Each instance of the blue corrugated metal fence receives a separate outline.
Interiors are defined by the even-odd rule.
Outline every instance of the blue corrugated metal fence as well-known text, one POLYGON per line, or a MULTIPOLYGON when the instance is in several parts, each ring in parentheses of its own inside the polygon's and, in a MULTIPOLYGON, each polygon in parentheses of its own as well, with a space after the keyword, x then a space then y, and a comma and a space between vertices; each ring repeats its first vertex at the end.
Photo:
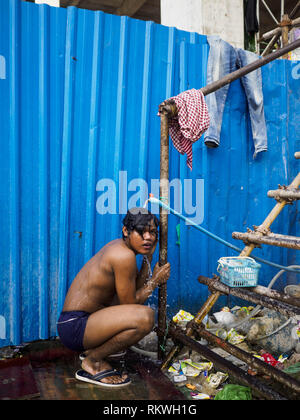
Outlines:
MULTIPOLYGON (((159 104, 165 99, 191 88, 200 88, 206 84, 206 67, 208 52, 206 37, 143 21, 75 8, 62 9, 36 5, 18 0, 0 1, 0 119, 1 135, 0 174, 0 235, 1 241, 0 270, 0 346, 56 336, 56 320, 69 285, 83 264, 105 243, 120 235, 122 217, 132 203, 142 204, 149 192, 157 192, 159 172, 160 123, 157 113, 159 104), (104 213, 103 208, 114 210, 116 214, 104 213)), ((300 94, 300 63, 279 60, 262 68, 269 149, 253 161, 253 147, 246 100, 240 81, 232 83, 225 108, 220 148, 208 150, 200 140, 194 146, 193 172, 186 168, 186 157, 180 156, 170 145, 170 179, 174 189, 182 193, 182 202, 175 201, 171 192, 171 206, 181 206, 184 214, 201 223, 203 227, 232 242, 231 232, 260 224, 275 203, 266 196, 267 190, 291 182, 299 167, 292 154, 300 148, 299 98, 300 94)), ((195 312, 207 298, 207 289, 196 282, 199 274, 211 276, 215 272, 218 258, 233 252, 170 215, 168 253, 173 275, 168 284, 168 310, 171 315, 181 308, 195 312), (176 235, 180 225, 180 242, 176 235)), ((287 208, 274 224, 274 232, 298 234, 298 214, 295 205, 287 208)), ((297 263, 297 252, 273 247, 264 247, 255 254, 282 264, 297 263)), ((260 279, 261 284, 267 284, 277 271, 264 265, 260 279)), ((151 301, 152 306, 157 304, 156 294, 151 301)), ((293 281, 292 275, 281 282, 293 281)))

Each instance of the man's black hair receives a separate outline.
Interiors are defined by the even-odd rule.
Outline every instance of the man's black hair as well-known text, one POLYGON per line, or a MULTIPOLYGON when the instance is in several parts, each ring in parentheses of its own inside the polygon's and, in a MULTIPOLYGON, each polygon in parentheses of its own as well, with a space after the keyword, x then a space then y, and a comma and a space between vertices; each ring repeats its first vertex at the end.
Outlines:
MULTIPOLYGON (((146 227, 150 225, 152 220, 153 220, 155 227, 158 228, 159 224, 157 217, 146 209, 141 207, 134 207, 136 208, 129 209, 126 215, 123 220, 123 224, 127 229, 129 233, 136 229, 140 234, 141 229, 146 227)), ((123 240, 124 238, 124 233, 123 235, 123 240)))

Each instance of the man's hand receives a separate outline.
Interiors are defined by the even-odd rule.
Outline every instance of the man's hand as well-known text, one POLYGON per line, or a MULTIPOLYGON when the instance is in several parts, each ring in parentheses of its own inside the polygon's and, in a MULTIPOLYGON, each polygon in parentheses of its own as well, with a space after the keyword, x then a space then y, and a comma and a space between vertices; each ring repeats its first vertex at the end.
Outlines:
POLYGON ((152 280, 156 282, 157 286, 161 285, 165 283, 166 283, 170 276, 170 263, 166 263, 165 265, 161 266, 159 266, 159 263, 156 263, 153 272, 152 280))

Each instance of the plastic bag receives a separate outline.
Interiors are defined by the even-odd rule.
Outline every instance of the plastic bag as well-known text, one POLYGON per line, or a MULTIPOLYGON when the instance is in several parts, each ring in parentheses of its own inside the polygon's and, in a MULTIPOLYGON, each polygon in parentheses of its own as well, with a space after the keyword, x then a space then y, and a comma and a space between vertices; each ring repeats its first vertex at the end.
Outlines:
POLYGON ((217 393, 214 399, 217 400, 252 400, 252 396, 251 389, 247 387, 242 386, 233 384, 227 384, 229 385, 225 385, 223 389, 217 393))

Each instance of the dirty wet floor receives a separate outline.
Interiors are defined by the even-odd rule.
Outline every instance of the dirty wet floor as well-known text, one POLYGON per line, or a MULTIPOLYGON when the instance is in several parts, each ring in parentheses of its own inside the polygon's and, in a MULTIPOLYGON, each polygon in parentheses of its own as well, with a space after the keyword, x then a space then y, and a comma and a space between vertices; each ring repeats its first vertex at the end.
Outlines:
POLYGON ((0 360, 0 400, 13 399, 64 400, 108 400, 112 401, 121 400, 186 400, 186 398, 162 372, 156 363, 130 350, 129 349, 123 361, 114 361, 113 367, 124 369, 129 373, 132 383, 123 389, 103 389, 97 386, 76 380, 74 376, 76 370, 81 369, 78 354, 68 350, 57 340, 47 340, 29 344, 22 353, 22 357, 0 360))

